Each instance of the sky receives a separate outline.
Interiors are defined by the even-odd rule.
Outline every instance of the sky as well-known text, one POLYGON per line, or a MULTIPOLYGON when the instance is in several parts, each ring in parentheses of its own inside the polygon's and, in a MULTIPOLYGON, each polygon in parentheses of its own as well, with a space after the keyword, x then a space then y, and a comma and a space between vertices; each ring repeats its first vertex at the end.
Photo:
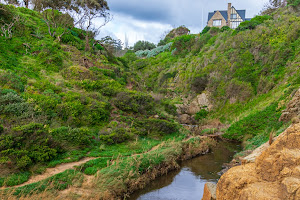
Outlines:
POLYGON ((101 28, 100 33, 97 37, 99 39, 106 36, 110 36, 116 39, 121 39, 124 43, 126 37, 128 42, 129 46, 133 46, 136 41, 143 40, 149 41, 157 44, 164 34, 176 27, 184 25, 191 30, 191 33, 199 33, 206 25, 208 16, 208 12, 212 12, 215 10, 227 10, 227 4, 230 3, 238 10, 246 9, 246 18, 252 18, 260 12, 268 0, 189 0, 107 0, 113 20, 101 28))

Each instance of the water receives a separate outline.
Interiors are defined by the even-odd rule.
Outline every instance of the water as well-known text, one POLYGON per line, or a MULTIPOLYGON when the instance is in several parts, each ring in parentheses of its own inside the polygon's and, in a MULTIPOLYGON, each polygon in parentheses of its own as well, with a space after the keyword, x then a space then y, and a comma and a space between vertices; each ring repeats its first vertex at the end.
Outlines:
POLYGON ((220 177, 220 172, 222 168, 223 163, 227 163, 231 161, 233 156, 236 152, 240 151, 241 147, 237 144, 225 142, 219 142, 217 147, 213 148, 212 152, 208 154, 201 156, 195 158, 181 163, 181 170, 173 171, 164 176, 160 177, 153 181, 147 186, 142 190, 138 191, 131 195, 130 200, 198 200, 202 199, 204 186, 206 182, 217 182, 220 177))

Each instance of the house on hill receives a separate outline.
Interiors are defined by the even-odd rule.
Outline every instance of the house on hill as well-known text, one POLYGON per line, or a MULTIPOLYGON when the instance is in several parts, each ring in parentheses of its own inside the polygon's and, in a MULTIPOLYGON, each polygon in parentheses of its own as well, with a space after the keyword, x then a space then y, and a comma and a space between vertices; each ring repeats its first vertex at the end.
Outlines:
POLYGON ((227 10, 223 10, 211 12, 209 12, 207 26, 212 27, 218 27, 220 28, 224 26, 228 26, 233 29, 237 28, 241 22, 250 20, 250 18, 245 18, 246 14, 246 10, 236 10, 232 5, 231 7, 231 3, 228 3, 228 8, 227 10))

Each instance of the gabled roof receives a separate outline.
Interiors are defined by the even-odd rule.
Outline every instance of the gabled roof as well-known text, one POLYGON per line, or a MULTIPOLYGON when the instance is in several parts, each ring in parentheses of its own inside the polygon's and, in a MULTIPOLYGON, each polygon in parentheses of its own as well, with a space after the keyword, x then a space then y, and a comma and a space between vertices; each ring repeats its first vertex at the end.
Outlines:
MULTIPOLYGON (((228 16, 227 11, 219 11, 226 21, 228 20, 228 16)), ((209 12, 208 15, 208 21, 212 18, 217 11, 213 11, 215 12, 209 12)))
POLYGON ((237 12, 243 20, 244 22, 246 18, 245 17, 246 10, 236 10, 237 12))
MULTIPOLYGON (((246 20, 245 16, 246 12, 246 10, 236 10, 237 12, 243 20, 244 21, 246 20)), ((219 11, 226 21, 228 20, 228 17, 227 10, 221 10, 223 11, 219 11)), ((213 11, 215 12, 209 12, 208 15, 208 21, 212 18, 217 11, 213 11)))

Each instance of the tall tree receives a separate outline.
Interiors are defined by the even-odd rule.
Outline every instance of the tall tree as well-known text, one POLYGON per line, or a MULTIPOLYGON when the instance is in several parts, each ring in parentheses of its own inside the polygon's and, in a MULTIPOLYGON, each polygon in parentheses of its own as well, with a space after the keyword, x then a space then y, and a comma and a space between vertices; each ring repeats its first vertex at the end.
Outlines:
POLYGON ((99 32, 100 28, 107 24, 108 22, 112 20, 112 18, 109 12, 108 13, 109 8, 106 0, 76 0, 75 3, 76 7, 78 8, 76 14, 77 12, 77 16, 76 18, 81 29, 85 30, 86 32, 86 38, 85 36, 86 41, 85 50, 88 51, 90 50, 89 39, 91 35, 95 36, 95 35, 99 34, 99 32), (94 21, 97 19, 103 19, 103 23, 99 25, 94 21))
POLYGON ((60 41, 61 37, 67 32, 68 28, 69 28, 73 27, 74 23, 74 21, 70 15, 68 13, 74 12, 74 7, 72 4, 72 0, 67 0, 63 1, 57 0, 33 0, 34 8, 39 11, 42 11, 42 14, 45 22, 48 27, 48 32, 51 37, 55 37, 60 41), (57 32, 57 27, 62 27, 64 31, 57 32))

